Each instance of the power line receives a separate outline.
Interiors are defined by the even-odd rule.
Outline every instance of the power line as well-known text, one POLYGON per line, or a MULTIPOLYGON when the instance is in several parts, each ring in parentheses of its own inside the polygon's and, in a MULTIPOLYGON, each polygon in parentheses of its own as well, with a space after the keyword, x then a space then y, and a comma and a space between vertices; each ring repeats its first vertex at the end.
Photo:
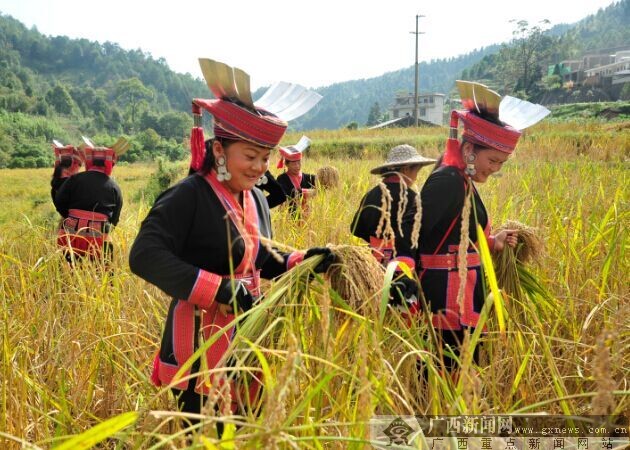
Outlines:
POLYGON ((418 54, 418 34, 426 34, 423 32, 418 32, 418 19, 421 17, 425 17, 427 16, 416 14, 416 25, 415 32, 410 32, 410 34, 415 34, 415 63, 414 94, 414 121, 416 128, 418 125, 418 86, 419 82, 418 77, 419 77, 418 54))

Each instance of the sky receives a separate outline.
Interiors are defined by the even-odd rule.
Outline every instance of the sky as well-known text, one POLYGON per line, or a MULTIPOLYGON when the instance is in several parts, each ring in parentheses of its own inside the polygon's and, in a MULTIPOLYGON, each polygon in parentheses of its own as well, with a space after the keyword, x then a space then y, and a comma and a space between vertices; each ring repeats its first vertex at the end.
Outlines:
POLYGON ((420 61, 453 57, 493 44, 509 41, 515 26, 509 20, 527 20, 531 25, 547 19, 552 25, 575 22, 618 0, 431 0, 310 0, 178 0, 169 2, 138 0, 0 0, 0 13, 13 17, 47 35, 64 35, 101 42, 112 41, 127 49, 140 49, 156 58, 164 58, 173 70, 201 78, 197 57, 208 57, 242 69, 250 74, 253 89, 281 80, 302 84, 308 87, 320 87, 347 80, 376 77, 414 64, 416 15, 426 16, 418 18, 419 39, 418 52, 420 61))

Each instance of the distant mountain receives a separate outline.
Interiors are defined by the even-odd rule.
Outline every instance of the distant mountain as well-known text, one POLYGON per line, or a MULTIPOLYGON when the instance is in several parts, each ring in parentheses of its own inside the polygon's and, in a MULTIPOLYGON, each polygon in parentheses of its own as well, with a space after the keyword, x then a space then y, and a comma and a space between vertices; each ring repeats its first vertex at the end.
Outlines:
MULTIPOLYGON (((318 106, 308 114, 291 124, 295 129, 332 128, 339 128, 355 120, 360 126, 366 123, 371 108, 377 101, 382 112, 393 102, 396 92, 401 91, 414 92, 414 65, 406 68, 377 77, 364 80, 356 80, 339 83, 317 89, 324 97, 318 106)), ((551 38, 548 60, 537 61, 540 67, 539 82, 545 74, 546 64, 579 56, 586 51, 630 44, 630 0, 622 0, 574 24, 557 24, 544 34, 551 38)), ((489 46, 455 58, 441 59, 419 64, 420 92, 437 92, 449 95, 453 89, 455 80, 459 78, 474 79, 492 82, 493 78, 488 79, 488 68, 510 71, 497 63, 496 56, 502 48, 511 45, 507 44, 489 46)), ((502 85, 501 93, 506 95, 506 86, 502 85)))
MULTIPOLYGON (((0 13, 0 167, 22 167, 45 166, 52 162, 51 139, 56 138, 66 142, 77 142, 81 134, 91 135, 98 144, 111 144, 119 134, 128 135, 132 146, 123 158, 128 161, 147 160, 163 157, 173 160, 187 156, 187 141, 191 123, 190 104, 191 98, 209 96, 208 89, 203 80, 173 72, 164 59, 156 59, 141 50, 123 50, 117 44, 41 34, 35 27, 28 29, 19 21, 0 13)), ((547 65, 566 59, 578 57, 587 50, 630 44, 630 0, 622 0, 572 25, 556 25, 541 37, 544 47, 527 78, 521 80, 510 58, 519 42, 490 46, 460 56, 423 62, 419 65, 420 93, 435 92, 451 95, 456 78, 482 80, 500 88, 501 93, 523 92, 531 98, 561 98, 560 88, 552 88, 553 78, 545 79, 547 65)), ((373 78, 336 83, 316 89, 324 98, 312 111, 291 123, 292 130, 336 129, 354 122, 362 126, 379 111, 385 113, 399 91, 413 92, 415 68, 411 66, 373 78)))
MULTIPOLYGON (((374 78, 348 81, 316 89, 324 97, 317 106, 309 113, 291 123, 291 127, 295 129, 332 129, 342 127, 353 121, 357 122, 361 125, 366 123, 370 109, 376 102, 384 112, 393 101, 396 92, 401 91, 413 92, 415 65, 412 66, 374 78)), ((498 51, 499 45, 493 45, 464 55, 453 58, 434 60, 430 62, 423 62, 419 64, 419 91, 443 93, 450 91, 454 81, 463 70, 479 61, 485 56, 498 51)))
POLYGON ((140 50, 123 51, 116 43, 107 42, 102 44, 84 39, 70 39, 65 36, 50 37, 41 34, 35 27, 28 29, 20 22, 8 16, 0 16, 0 167, 27 167, 48 165, 53 157, 49 142, 53 137, 66 142, 76 142, 81 134, 91 135, 98 144, 111 144, 119 134, 125 134, 131 137, 132 148, 123 158, 129 161, 153 159, 160 155, 174 160, 188 154, 185 143, 192 123, 190 108, 191 97, 208 96, 208 88, 202 80, 173 72, 163 59, 156 59, 140 50))
MULTIPOLYGON (((630 0, 620 0, 572 25, 561 24, 555 26, 548 31, 536 24, 521 23, 520 31, 510 43, 502 45, 498 52, 486 56, 463 72, 461 78, 471 80, 480 80, 506 94, 513 94, 519 97, 543 103, 556 103, 602 101, 616 100, 625 96, 623 85, 609 86, 586 83, 582 86, 578 84, 568 89, 563 88, 558 63, 568 60, 582 60, 588 54, 602 54, 607 56, 622 50, 630 50, 630 0), (549 74, 549 66, 555 67, 549 74)), ((604 64, 596 61, 596 65, 604 64)))
POLYGON ((156 95, 152 102, 156 106, 186 111, 190 109, 190 99, 194 96, 207 95, 208 90, 204 82, 188 74, 184 75, 172 72, 164 59, 154 59, 151 55, 140 50, 123 50, 116 43, 106 42, 102 44, 84 39, 71 39, 65 36, 46 36, 39 33, 35 27, 29 30, 20 22, 9 16, 0 16, 0 65, 17 69, 17 75, 27 88, 38 87, 42 88, 60 82, 83 88, 104 89, 112 99, 115 95, 113 89, 118 81, 136 77, 156 95))

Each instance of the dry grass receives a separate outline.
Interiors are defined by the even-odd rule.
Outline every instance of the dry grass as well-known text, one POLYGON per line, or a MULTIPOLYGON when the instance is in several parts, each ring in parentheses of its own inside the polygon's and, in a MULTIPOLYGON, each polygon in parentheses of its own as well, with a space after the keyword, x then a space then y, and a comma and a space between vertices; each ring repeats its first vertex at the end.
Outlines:
MULTIPOLYGON (((628 139, 588 127, 583 130, 604 137, 587 142, 595 157, 582 159, 575 148, 553 148, 562 141, 552 136, 544 142, 544 133, 569 133, 564 127, 531 130, 515 159, 504 166, 505 176, 479 187, 494 223, 516 220, 536 228, 545 239, 546 257, 529 271, 545 292, 534 290, 508 305, 507 334, 499 334, 492 310, 484 312, 489 332, 481 338, 483 364, 478 366, 465 361, 460 379, 476 380, 473 386, 441 377, 424 320, 408 326, 396 313, 386 309, 374 315, 360 315, 345 299, 361 293, 341 293, 321 276, 306 284, 305 275, 291 274, 268 285, 265 301, 253 313, 269 316, 265 321, 252 320, 249 343, 238 337, 239 354, 250 363, 236 365, 238 373, 264 373, 265 387, 261 400, 262 412, 227 419, 240 425, 231 439, 241 447, 364 448, 369 435, 368 421, 372 414, 466 414, 539 412, 585 414, 604 410, 619 414, 630 409, 630 303, 627 290, 630 265, 627 254, 630 221, 627 167, 609 147, 628 139), (418 380, 415 361, 422 360, 427 368, 428 380, 418 380)), ((188 444, 175 425, 174 403, 167 389, 158 390, 149 383, 150 363, 158 345, 169 298, 130 273, 127 263, 127 253, 149 206, 133 197, 145 184, 153 166, 120 166, 115 173, 126 197, 121 223, 112 234, 115 246, 114 276, 97 272, 88 264, 70 272, 55 246, 53 232, 57 219, 47 193, 50 170, 0 170, 0 198, 4 207, 0 213, 0 448, 48 448, 109 419, 102 448, 180 448, 188 444)), ((319 165, 332 164, 340 168, 341 185, 335 191, 323 191, 311 200, 311 215, 299 224, 282 211, 272 211, 276 240, 297 248, 334 244, 347 251, 360 243, 350 235, 349 223, 362 195, 379 181, 368 172, 380 160, 377 155, 360 160, 307 159, 304 170, 313 173, 319 165)), ((216 443, 212 424, 217 418, 211 413, 205 418, 205 443, 196 436, 198 446, 216 443)), ((368 261, 364 249, 350 264, 368 261)), ((365 283, 377 279, 368 273, 365 283)))
POLYGON ((324 189, 333 189, 338 187, 340 182, 339 175, 339 171, 335 167, 331 166, 323 166, 318 169, 316 174, 316 178, 320 186, 324 189))
POLYGON ((384 271, 382 267, 373 256, 369 248, 356 246, 342 245, 332 246, 332 249, 338 257, 339 261, 329 269, 327 274, 332 288, 358 313, 365 313, 370 310, 369 306, 378 304, 378 295, 383 290, 384 271))

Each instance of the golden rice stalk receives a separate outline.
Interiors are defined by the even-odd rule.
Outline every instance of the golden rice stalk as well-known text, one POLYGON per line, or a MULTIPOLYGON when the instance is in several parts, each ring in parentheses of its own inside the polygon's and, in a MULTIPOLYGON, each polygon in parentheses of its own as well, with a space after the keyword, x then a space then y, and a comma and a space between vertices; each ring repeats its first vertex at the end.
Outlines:
POLYGON ((378 185, 380 189, 382 197, 380 211, 381 213, 379 222, 375 234, 376 236, 385 240, 394 239, 395 234, 391 222, 391 216, 393 199, 389 190, 382 180, 378 185))
POLYGON ((520 263, 539 262, 544 252, 544 245, 542 240, 538 234, 538 229, 526 225, 520 222, 512 220, 508 220, 497 229, 497 231, 506 230, 518 230, 518 242, 514 252, 515 257, 520 263))
POLYGON ((316 178, 320 186, 324 189, 333 189, 339 187, 339 171, 335 167, 331 166, 323 166, 317 171, 316 178))
POLYGON ((374 306, 378 303, 376 299, 383 286, 384 268, 376 261, 369 248, 360 246, 340 245, 331 247, 332 251, 339 257, 338 262, 331 267, 327 274, 332 288, 357 312, 367 312, 369 305, 374 306))
POLYGON ((613 331, 603 330, 598 337, 595 345, 592 371, 596 383, 597 393, 592 399, 591 408, 592 414, 597 415, 607 415, 612 414, 615 408, 615 402, 613 392, 616 388, 616 383, 611 372, 612 361, 611 356, 611 349, 612 345, 618 338, 618 334, 613 331))
POLYGON ((457 304, 459 305, 460 311, 463 311, 463 302, 468 273, 467 254, 469 243, 469 222, 473 199, 472 196, 472 192, 471 181, 469 180, 468 192, 464 199, 464 203, 462 213, 460 239, 458 250, 458 265, 459 285, 457 299, 457 304))
POLYGON ((517 221, 509 220, 500 226, 496 231, 507 230, 514 230, 518 231, 518 242, 516 248, 512 248, 508 246, 501 252, 493 254, 494 264, 499 286, 507 293, 514 298, 521 300, 523 299, 523 289, 525 282, 523 279, 523 266, 531 262, 539 262, 543 254, 543 242, 537 234, 537 229, 528 226, 517 221))

